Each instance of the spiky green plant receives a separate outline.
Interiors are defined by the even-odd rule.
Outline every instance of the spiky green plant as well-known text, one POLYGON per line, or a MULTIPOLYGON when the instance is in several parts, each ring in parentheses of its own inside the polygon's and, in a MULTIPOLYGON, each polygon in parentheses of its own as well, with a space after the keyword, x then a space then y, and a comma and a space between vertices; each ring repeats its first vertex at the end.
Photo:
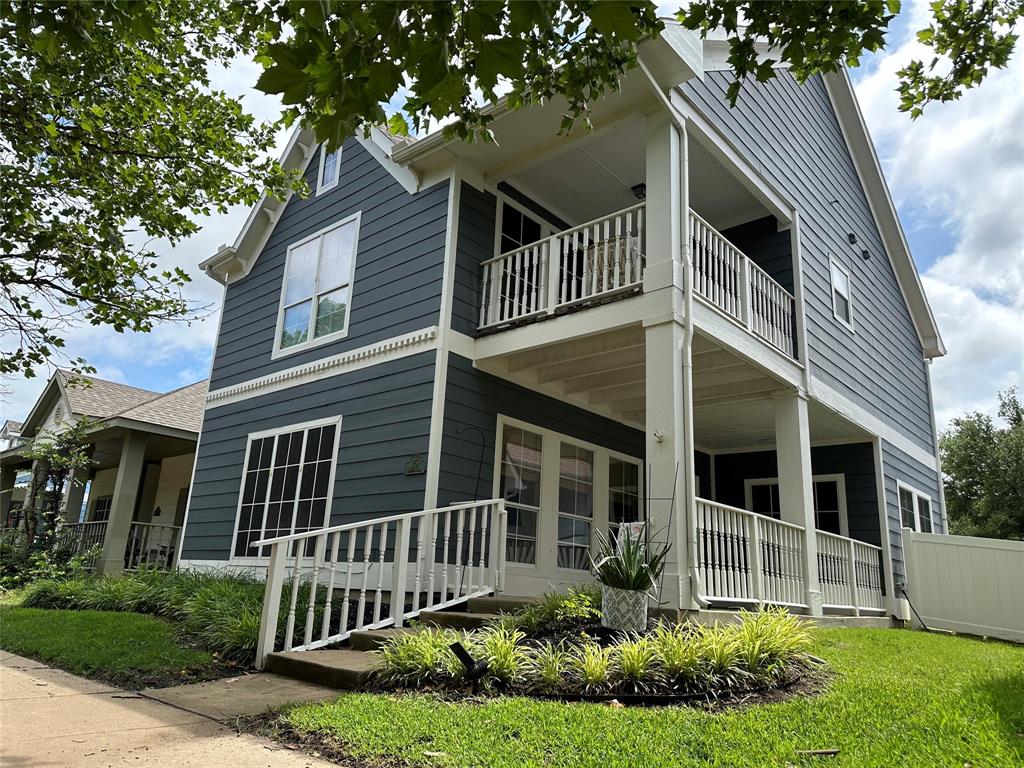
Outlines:
POLYGON ((548 692, 557 690, 563 686, 565 676, 572 662, 570 655, 562 644, 556 645, 548 642, 529 653, 527 664, 527 676, 535 682, 536 687, 543 691, 548 692))
POLYGON ((740 662, 746 671, 763 682, 770 683, 779 679, 790 665, 806 652, 812 641, 806 622, 782 609, 766 608, 755 612, 743 611, 736 631, 740 662))
POLYGON ((629 527, 622 527, 616 540, 598 531, 599 544, 597 557, 592 559, 593 571, 598 582, 612 588, 646 592, 652 590, 657 584, 664 567, 669 548, 667 544, 659 545, 644 542, 641 537, 633 535, 629 527))
POLYGON ((593 642, 587 642, 577 647, 571 658, 573 671, 582 689, 588 692, 596 692, 607 689, 610 684, 615 667, 615 650, 613 646, 603 647, 593 642))
POLYGON ((707 680, 707 669, 700 642, 702 635, 699 631, 685 626, 660 624, 654 631, 651 640, 663 672, 669 684, 685 688, 700 688, 707 680))
POLYGON ((617 672, 619 678, 626 688, 632 691, 641 691, 652 688, 657 684, 659 676, 658 657, 655 646, 651 640, 644 636, 638 636, 631 640, 626 640, 614 646, 617 657, 617 672))
POLYGON ((400 634, 388 639, 379 649, 381 664, 379 675, 385 681, 401 685, 419 685, 450 680, 462 675, 462 667, 448 646, 461 639, 455 631, 445 628, 424 628, 415 632, 400 634))
POLYGON ((475 633, 467 641, 476 657, 484 660, 488 663, 487 680, 507 686, 523 677, 527 659, 526 649, 521 645, 526 635, 518 629, 500 626, 492 626, 475 633))

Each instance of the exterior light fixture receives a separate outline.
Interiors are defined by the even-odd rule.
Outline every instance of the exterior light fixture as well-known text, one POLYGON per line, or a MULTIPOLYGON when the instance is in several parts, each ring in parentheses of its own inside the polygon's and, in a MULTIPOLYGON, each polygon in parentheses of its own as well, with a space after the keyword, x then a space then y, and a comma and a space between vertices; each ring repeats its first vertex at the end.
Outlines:
POLYGON ((632 186, 631 191, 634 196, 637 200, 644 201, 646 198, 646 183, 641 183, 632 186))
POLYGON ((464 679, 472 683, 474 692, 478 689, 479 681, 486 673, 489 667, 487 660, 475 660, 460 642, 453 642, 449 647, 458 660, 465 667, 464 679))

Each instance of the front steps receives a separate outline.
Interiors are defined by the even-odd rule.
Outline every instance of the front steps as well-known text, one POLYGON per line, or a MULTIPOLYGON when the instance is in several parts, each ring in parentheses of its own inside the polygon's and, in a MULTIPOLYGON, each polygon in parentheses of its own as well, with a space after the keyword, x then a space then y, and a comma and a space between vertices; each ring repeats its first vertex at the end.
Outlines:
MULTIPOLYGON (((266 669, 271 672, 342 690, 364 690, 380 663, 376 652, 383 643, 397 635, 420 631, 417 626, 356 631, 351 635, 347 649, 277 652, 267 658, 266 669)), ((482 597, 470 599, 463 609, 420 612, 419 624, 449 627, 458 631, 478 628, 502 614, 512 612, 532 602, 529 598, 504 597, 482 597)), ((850 616, 829 615, 822 617, 799 616, 822 627, 855 627, 888 628, 897 626, 889 616, 850 616)), ((684 620, 703 624, 726 623, 738 620, 739 611, 723 609, 710 609, 685 613, 684 620)))

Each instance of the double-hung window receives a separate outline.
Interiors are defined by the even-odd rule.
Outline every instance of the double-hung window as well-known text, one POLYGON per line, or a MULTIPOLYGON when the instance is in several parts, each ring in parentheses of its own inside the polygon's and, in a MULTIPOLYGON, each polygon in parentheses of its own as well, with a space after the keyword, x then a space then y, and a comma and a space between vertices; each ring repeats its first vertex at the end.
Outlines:
POLYGON ((281 353, 297 350, 343 336, 347 333, 360 218, 357 213, 288 248, 275 351, 281 353))
POLYGON ((318 195, 332 188, 337 185, 339 176, 339 169, 342 150, 341 145, 333 152, 327 152, 327 144, 321 145, 320 161, 316 194, 318 195))
POLYGON ((903 526, 924 533, 932 533, 931 498, 925 494, 903 483, 898 483, 898 493, 901 516, 903 526))
POLYGON ((558 538, 557 567, 588 571, 590 564, 591 525, 594 515, 594 452, 567 442, 561 442, 560 449, 558 503, 558 538))
POLYGON ((96 522, 109 520, 112 504, 112 496, 105 496, 97 498, 93 506, 92 522, 96 522))
POLYGON ((832 299, 834 315, 839 321, 851 329, 853 328, 852 302, 852 290, 849 272, 833 260, 830 264, 832 299))
MULTIPOLYGON (((833 475, 817 475, 812 478, 812 490, 816 529, 844 536, 848 536, 848 523, 846 509, 845 477, 841 474, 833 475)), ((756 513, 776 519, 781 519, 780 489, 778 478, 760 478, 745 480, 745 489, 747 509, 756 513)))
POLYGON ((265 547, 258 551, 251 544, 265 538, 288 535, 324 527, 329 520, 332 486, 340 433, 340 416, 331 419, 250 435, 242 482, 233 552, 234 557, 262 557, 268 554, 265 547))

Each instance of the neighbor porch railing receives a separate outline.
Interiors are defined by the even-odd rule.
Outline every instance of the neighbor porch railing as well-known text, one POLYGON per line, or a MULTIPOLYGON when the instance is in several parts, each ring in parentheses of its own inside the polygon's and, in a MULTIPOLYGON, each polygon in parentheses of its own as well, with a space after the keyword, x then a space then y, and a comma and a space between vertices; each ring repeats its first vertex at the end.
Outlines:
MULTIPOLYGON (((738 508, 698 498, 696 502, 697 521, 697 568, 703 582, 705 596, 712 602, 766 604, 805 608, 804 543, 805 530, 802 526, 778 520, 738 508)), ((884 610, 879 547, 822 531, 816 531, 818 580, 825 608, 855 612, 884 610)))
POLYGON ((795 298, 770 276, 696 213, 690 211, 690 239, 694 273, 694 292, 770 344, 791 357, 795 355, 794 332, 795 298))
POLYGON ((88 570, 94 569, 98 563, 106 535, 107 521, 93 521, 65 524, 61 529, 59 535, 59 544, 61 548, 71 550, 77 555, 89 552, 90 556, 83 561, 83 566, 88 570))
POLYGON ((130 527, 125 556, 125 568, 129 570, 144 566, 162 569, 169 569, 174 560, 182 527, 178 526, 133 521, 130 527))
POLYGON ((474 597, 501 591, 504 580, 506 517, 504 501, 496 499, 380 518, 263 540, 252 546, 269 546, 270 554, 256 662, 261 669, 267 656, 277 648, 279 615, 285 579, 290 579, 282 646, 285 651, 307 650, 342 642, 356 630, 399 626, 422 611, 446 608, 474 597), (302 635, 296 637, 298 619, 302 635))
POLYGON ((488 328, 526 319, 536 315, 552 314, 561 309, 636 289, 641 285, 643 277, 645 240, 645 206, 641 203, 596 220, 561 232, 483 262, 480 328, 488 328))

